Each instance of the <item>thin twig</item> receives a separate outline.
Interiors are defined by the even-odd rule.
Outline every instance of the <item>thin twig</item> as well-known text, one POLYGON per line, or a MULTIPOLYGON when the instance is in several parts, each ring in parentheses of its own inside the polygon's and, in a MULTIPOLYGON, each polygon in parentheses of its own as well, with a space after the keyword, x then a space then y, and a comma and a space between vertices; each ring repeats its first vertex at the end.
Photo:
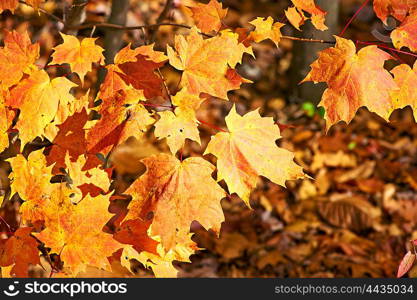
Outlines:
MULTIPOLYGON (((44 14, 48 16, 58 22, 65 24, 64 20, 59 17, 55 15, 50 13, 42 8, 39 7, 38 10, 44 14)), ((19 4, 20 3, 33 8, 33 6, 29 4, 22 0, 19 0, 19 4)))
POLYGON ((320 43, 330 44, 334 44, 337 42, 335 41, 331 41, 316 39, 301 38, 290 36, 282 36, 281 39, 285 39, 290 40, 303 42, 320 43))
MULTIPOLYGON (((84 24, 73 26, 67 26, 68 29, 77 30, 87 29, 92 28, 109 28, 117 30, 126 30, 124 31, 137 30, 152 29, 164 26, 169 26, 183 28, 188 29, 192 29, 192 26, 184 24, 173 23, 169 22, 162 22, 166 17, 170 10, 166 8, 171 6, 167 0, 167 4, 161 14, 158 18, 157 23, 153 24, 146 25, 132 26, 125 26, 116 24, 106 23, 92 23, 84 24)), ((289 36, 283 36, 280 38, 296 41, 305 42, 320 43, 335 44, 335 41, 328 41, 316 39, 308 39, 300 38, 289 36)), ((65 24, 63 20, 55 15, 48 12, 43 9, 39 8, 39 11, 45 14, 55 20, 61 23, 65 24)), ((206 37, 213 37, 213 35, 202 33, 201 34, 206 37)), ((31 6, 24 1, 23 0, 19 0, 19 2, 26 5, 31 6)))
MULTIPOLYGON (((156 23, 162 23, 167 17, 172 7, 173 1, 174 0, 166 0, 165 6, 164 7, 162 11, 158 17, 156 21, 156 23)), ((153 42, 155 40, 157 32, 157 30, 151 30, 149 36, 150 34, 150 40, 153 42)))

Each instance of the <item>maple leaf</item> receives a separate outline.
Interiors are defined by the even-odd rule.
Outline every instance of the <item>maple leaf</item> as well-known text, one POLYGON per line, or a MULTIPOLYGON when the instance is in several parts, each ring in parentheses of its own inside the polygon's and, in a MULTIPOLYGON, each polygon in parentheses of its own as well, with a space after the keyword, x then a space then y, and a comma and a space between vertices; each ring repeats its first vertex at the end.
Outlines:
POLYGON ((238 51, 240 57, 249 50, 241 47, 238 41, 238 35, 225 34, 204 40, 195 27, 193 27, 190 33, 186 38, 180 34, 175 37, 175 50, 167 45, 167 50, 170 64, 177 69, 183 71, 181 83, 189 93, 199 96, 202 92, 223 99, 227 99, 227 92, 239 88, 241 83, 246 81, 233 71, 233 77, 231 75, 229 66, 233 68, 238 60, 234 51, 238 51), (234 44, 231 43, 234 39, 234 44))
POLYGON ((101 118, 87 131, 87 152, 92 154, 99 153, 108 154, 111 150, 113 148, 123 142, 132 135, 138 139, 143 136, 149 126, 155 121, 143 105, 137 104, 126 107, 115 104, 116 105, 111 105, 105 106, 104 110, 100 110, 101 118))
POLYGON ((168 111, 159 112, 160 119, 155 125, 155 129, 154 133, 157 138, 167 138, 167 142, 171 152, 175 155, 178 150, 184 146, 186 138, 201 144, 198 128, 197 120, 195 116, 194 110, 184 109, 177 107, 174 112, 168 111))
POLYGON ((39 252, 38 248, 38 242, 30 235, 33 229, 30 227, 18 228, 14 233, 4 244, 0 246, 0 266, 5 267, 14 264, 10 271, 10 275, 14 277, 28 277, 28 269, 29 265, 35 265, 40 264, 39 252))
POLYGON ((13 13, 14 11, 17 7, 19 3, 19 1, 17 0, 4 0, 0 1, 0 13, 1 13, 5 10, 9 10, 13 13))
MULTIPOLYGON (((47 246, 46 247, 51 248, 51 252, 59 254, 61 259, 64 263, 64 267, 73 276, 85 270, 87 265, 110 271, 111 267, 107 257, 123 246, 113 239, 111 234, 104 233, 102 229, 112 216, 108 211, 109 201, 109 196, 101 195, 94 198, 88 195, 81 201, 76 204, 72 203, 66 192, 50 198, 48 202, 44 203, 45 209, 49 212, 45 218, 45 229, 41 232, 34 235, 47 246)), ((64 189, 60 184, 54 184, 57 188, 64 189)))
POLYGON ((118 227, 113 235, 114 239, 124 244, 130 244, 137 252, 146 251, 152 253, 156 253, 157 251, 158 242, 149 237, 147 232, 151 223, 138 219, 133 220, 129 220, 125 221, 118 227))
POLYGON ((141 46, 132 50, 130 44, 118 52, 115 57, 114 64, 106 66, 108 72, 102 85, 101 85, 99 97, 105 101, 112 98, 121 91, 125 92, 126 98, 124 104, 136 102, 140 99, 151 98, 162 95, 163 83, 162 79, 154 71, 164 65, 168 58, 162 53, 153 49, 154 45, 141 46))
POLYGON ((412 52, 417 52, 417 4, 416 7, 411 10, 409 14, 401 24, 401 25, 394 30, 391 34, 391 38, 393 43, 395 47, 399 49, 403 47, 408 47, 412 52))
POLYGON ((239 195, 249 207, 249 197, 251 192, 256 186, 259 174, 268 178, 273 182, 278 184, 284 186, 286 181, 304 177, 301 167, 294 163, 294 154, 289 151, 276 146, 275 141, 281 138, 278 126, 274 124, 273 118, 262 118, 259 114, 258 110, 250 112, 243 116, 238 115, 234 106, 226 118, 226 122, 229 132, 221 132, 212 137, 204 154, 214 154, 217 158, 217 167, 218 171, 217 176, 218 181, 224 179, 228 186, 230 193, 235 193, 239 195))
POLYGON ((406 64, 402 64, 398 66, 391 70, 391 72, 394 76, 394 79, 400 89, 392 91, 392 95, 394 102, 395 108, 403 108, 408 105, 410 105, 413 111, 415 120, 417 120, 417 88, 415 84, 417 81, 417 63, 415 63, 413 68, 406 64))
POLYGON ((14 127, 19 130, 19 136, 23 144, 32 141, 35 137, 43 135, 48 124, 55 118, 59 105, 66 105, 73 100, 73 96, 69 93, 70 89, 77 85, 63 77, 56 78, 51 81, 48 74, 43 70, 39 70, 32 73, 28 78, 21 81, 16 87, 12 89, 10 95, 6 100, 6 104, 14 108, 18 108, 20 111, 19 119, 14 127))
POLYGON ((408 0, 374 0, 373 3, 374 10, 378 18, 381 19, 385 24, 387 20, 387 19, 390 15, 400 21, 403 21, 407 15, 409 8, 408 4, 408 0))
POLYGON ((178 271, 173 265, 173 261, 191 262, 189 258, 195 251, 199 249, 195 243, 191 239, 192 234, 188 234, 181 242, 177 242, 174 248, 166 252, 161 244, 157 244, 156 253, 145 251, 139 251, 134 247, 128 246, 123 249, 121 264, 130 270, 130 260, 134 259, 143 264, 146 268, 151 269, 157 278, 173 278, 177 277, 178 271))
POLYGON ((37 68, 34 64, 39 57, 40 48, 38 43, 32 44, 27 32, 19 33, 15 31, 11 32, 5 31, 4 47, 0 49, 0 81, 3 89, 7 89, 20 81, 24 74, 29 74, 37 68))
POLYGON ((319 57, 311 66, 312 70, 302 82, 311 81, 315 83, 320 82, 326 82, 328 86, 319 105, 325 107, 325 116, 327 129, 337 122, 342 121, 349 123, 353 118, 356 112, 360 107, 365 106, 372 112, 374 112, 386 120, 395 108, 390 97, 390 93, 394 90, 398 88, 391 75, 384 68, 384 62, 392 57, 389 54, 381 50, 376 46, 369 46, 362 49, 356 54, 356 48, 353 42, 336 36, 336 46, 324 50, 319 53, 319 57))
POLYGON ((273 17, 263 18, 259 17, 249 23, 255 26, 255 31, 251 32, 249 38, 251 38, 258 43, 264 40, 269 39, 274 42, 277 47, 282 35, 280 30, 285 24, 278 22, 274 22, 273 17))
POLYGON ((209 4, 197 3, 195 7, 190 7, 192 14, 193 20, 195 21, 196 25, 201 31, 205 33, 209 33, 213 31, 219 31, 222 25, 222 20, 227 14, 227 8, 223 10, 222 4, 216 0, 210 0, 209 4))
POLYGON ((89 101, 89 90, 87 93, 78 99, 75 99, 71 94, 67 95, 66 99, 67 100, 59 104, 58 109, 53 122, 47 125, 45 129, 44 136, 51 141, 56 137, 60 129, 59 125, 65 122, 69 117, 74 115, 75 113, 80 112, 84 110, 88 111, 89 101))
POLYGON ((185 88, 183 88, 174 95, 176 96, 171 96, 171 100, 173 105, 177 107, 179 107, 185 110, 192 110, 197 111, 201 104, 205 99, 198 96, 194 94, 189 93, 185 88))
POLYGON ((66 167, 65 160, 67 152, 72 161, 76 160, 78 157, 86 152, 87 143, 85 135, 86 129, 84 128, 89 118, 85 108, 80 111, 75 113, 67 118, 63 123, 57 126, 59 130, 52 142, 52 146, 47 150, 49 151, 46 157, 47 163, 49 165, 53 165, 52 173, 57 174, 59 170, 66 167))
POLYGON ((108 174, 103 170, 99 168, 94 168, 87 171, 83 171, 83 167, 85 166, 86 162, 86 158, 80 155, 76 161, 71 161, 69 155, 67 154, 65 159, 65 163, 67 167, 67 172, 71 180, 70 186, 75 195, 72 196, 72 200, 75 204, 79 202, 89 193, 94 195, 103 192, 107 192, 110 186, 110 180, 108 174))
POLYGON ((52 56, 53 59, 49 65, 58 64, 69 64, 72 72, 77 72, 83 84, 85 75, 92 70, 92 63, 98 63, 104 66, 104 57, 102 53, 104 49, 94 43, 98 38, 85 38, 80 42, 77 37, 60 33, 63 39, 63 43, 55 47, 52 56))
POLYGON ((285 11, 285 15, 292 25, 300 31, 300 26, 304 24, 305 20, 310 19, 315 28, 323 31, 329 29, 324 23, 327 12, 323 11, 320 7, 316 5, 314 0, 291 0, 294 6, 285 11), (306 16, 305 12, 311 16, 309 17, 306 16))
POLYGON ((27 160, 23 155, 19 154, 15 157, 8 159, 11 165, 13 172, 8 176, 12 180, 11 187, 12 193, 18 193, 21 198, 25 201, 20 207, 20 212, 24 221, 35 221, 44 219, 43 212, 41 207, 44 200, 46 198, 52 193, 53 188, 50 182, 52 176, 51 169, 53 168, 46 165, 46 159, 41 151, 35 151, 30 153, 27 160))
POLYGON ((153 211, 153 219, 151 229, 151 235, 160 237, 163 247, 168 250, 173 249, 177 241, 183 240, 189 233, 191 223, 196 220, 206 229, 213 229, 217 234, 224 219, 220 201, 226 194, 212 178, 211 174, 215 169, 213 165, 201 158, 197 157, 188 158, 181 162, 173 156, 165 154, 160 154, 141 160, 147 166, 147 171, 129 187, 126 193, 132 195, 133 200, 129 203, 127 219, 145 218, 149 213, 153 211))

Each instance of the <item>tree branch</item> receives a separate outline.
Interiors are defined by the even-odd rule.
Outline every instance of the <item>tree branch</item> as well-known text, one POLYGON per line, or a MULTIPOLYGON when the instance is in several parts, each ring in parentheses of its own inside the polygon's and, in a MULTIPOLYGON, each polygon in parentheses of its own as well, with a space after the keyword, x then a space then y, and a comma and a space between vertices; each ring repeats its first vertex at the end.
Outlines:
MULTIPOLYGON (((174 0, 167 0, 165 4, 164 8, 160 14, 156 21, 157 25, 159 23, 162 23, 167 17, 172 7, 173 1, 174 0)), ((158 30, 150 30, 150 34, 149 32, 150 37, 150 41, 154 41, 156 37, 157 31, 158 30)))
POLYGON ((78 31, 77 26, 84 22, 85 18, 85 8, 88 3, 88 0, 74 0, 73 4, 72 5, 69 10, 68 14, 64 19, 65 23, 63 24, 65 25, 64 30, 65 31, 69 34, 75 35, 78 31))

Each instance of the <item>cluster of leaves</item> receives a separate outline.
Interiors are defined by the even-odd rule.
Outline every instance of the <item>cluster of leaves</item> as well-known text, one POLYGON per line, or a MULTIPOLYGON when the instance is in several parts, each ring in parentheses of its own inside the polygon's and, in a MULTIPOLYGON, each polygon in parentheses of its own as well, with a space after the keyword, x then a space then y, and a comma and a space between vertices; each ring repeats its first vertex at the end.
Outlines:
MULTIPOLYGON (((216 166, 202 157, 182 158, 181 151, 187 139, 200 143, 196 112, 202 103, 214 97, 228 101, 228 92, 250 82, 236 71, 244 55, 253 55, 251 44, 269 39, 277 45, 283 37, 281 31, 283 24, 270 18, 257 18, 250 23, 255 29, 224 29, 222 21, 227 12, 217 0, 189 8, 195 23, 187 35, 176 35, 173 47, 168 46, 166 54, 155 50, 152 44, 132 49, 130 44, 117 53, 113 64, 105 65, 102 48, 96 44, 96 38, 81 39, 62 33, 63 42, 54 48, 50 65, 68 64, 72 72, 78 75, 81 85, 94 64, 105 66, 107 74, 93 102, 88 93, 76 99, 71 90, 78 85, 63 76, 54 78, 36 64, 39 54, 39 45, 31 42, 27 32, 6 32, 0 55, 1 115, 0 150, 5 150, 17 136, 22 148, 41 138, 52 143, 45 149, 20 154, 7 160, 11 166, 11 194, 17 193, 24 202, 20 208, 22 227, 0 242, 0 263, 10 276, 28 276, 28 265, 39 264, 40 249, 60 276, 76 276, 90 266, 111 271, 114 259, 130 270, 130 259, 136 259, 160 277, 172 277, 177 274, 172 261, 187 261, 198 248, 190 232, 191 222, 198 221, 205 229, 219 233, 224 217, 220 201, 229 194, 235 193, 249 206, 249 196, 256 186, 260 175, 283 187, 286 181, 305 177, 301 167, 293 161, 294 154, 275 145, 281 137, 279 128, 272 118, 261 117, 257 110, 241 116, 232 108, 225 120, 227 127, 212 137, 204 152, 217 158, 216 166), (132 197, 126 211, 112 216, 108 207, 121 196, 112 195, 112 170, 101 160, 130 138, 141 140, 152 127, 156 138, 166 140, 171 153, 154 155, 141 160, 147 170, 124 192, 132 197), (172 96, 159 70, 167 64, 181 72, 180 89, 172 96), (152 111, 149 101, 156 97, 165 97, 170 104, 165 111, 152 111), (223 180, 227 184, 228 194, 217 182, 223 180), (216 181, 211 175, 216 171, 216 181), (112 220, 112 228, 106 226, 112 220)), ((354 42, 336 36, 336 45, 322 52, 304 81, 325 82, 329 85, 321 101, 328 127, 340 121, 350 122, 359 107, 363 106, 387 119, 394 109, 410 105, 414 108, 415 92, 412 84, 417 75, 408 65, 400 65, 390 72, 384 69, 384 62, 392 57, 375 45, 363 48, 357 54, 354 42)), ((400 16, 396 14, 394 1, 374 1, 375 9, 383 21, 390 14, 404 22, 399 28, 401 39, 393 31, 393 40, 396 47, 408 46, 414 52, 412 32, 408 25, 414 14, 415 6, 403 0, 407 12, 400 16)), ((325 13, 312 1, 292 0, 293 5, 285 13, 291 24, 299 29, 308 18, 318 30, 326 30, 325 13)), ((14 10, 19 1, 3 1, 0 9, 14 10)), ((26 1, 36 8, 44 1, 26 1)))

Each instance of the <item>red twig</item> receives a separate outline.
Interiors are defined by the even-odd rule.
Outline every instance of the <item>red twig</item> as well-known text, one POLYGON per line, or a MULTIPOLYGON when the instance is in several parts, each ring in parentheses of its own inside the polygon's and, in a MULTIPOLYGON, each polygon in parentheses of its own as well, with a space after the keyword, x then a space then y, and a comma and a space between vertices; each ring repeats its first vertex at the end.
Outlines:
POLYGON ((393 51, 391 50, 389 50, 389 51, 393 57, 397 59, 400 63, 406 64, 407 63, 403 60, 402 60, 400 56, 393 51))
POLYGON ((412 53, 400 50, 390 47, 387 46, 379 43, 366 42, 360 41, 356 41, 357 44, 372 45, 378 46, 378 47, 399 53, 415 57, 417 57, 417 54, 412 53))
POLYGON ((206 122, 199 119, 197 119, 200 123, 205 125, 209 127, 218 131, 224 132, 228 132, 227 131, 219 127, 217 127, 217 126, 206 122))
POLYGON ((366 0, 361 6, 349 20, 343 29, 340 33, 339 36, 343 36, 346 31, 350 25, 356 18, 361 11, 365 8, 370 1, 371 0, 366 0))

